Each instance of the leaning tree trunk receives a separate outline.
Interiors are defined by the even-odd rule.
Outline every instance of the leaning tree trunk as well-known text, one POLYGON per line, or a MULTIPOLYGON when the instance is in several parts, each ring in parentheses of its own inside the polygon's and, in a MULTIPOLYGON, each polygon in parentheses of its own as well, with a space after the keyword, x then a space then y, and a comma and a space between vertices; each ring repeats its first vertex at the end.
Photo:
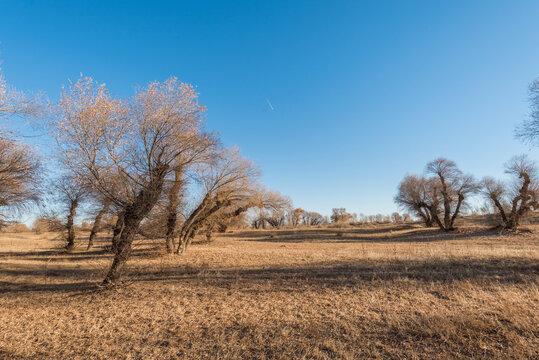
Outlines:
POLYGON ((432 215, 431 217, 430 210, 426 207, 417 206, 416 210, 420 218, 422 218, 423 221, 426 227, 433 227, 434 223, 433 222, 432 215))
POLYGON ((110 203, 109 201, 105 201, 103 205, 103 207, 98 213, 94 221, 94 222, 89 238, 87 250, 90 250, 93 245, 94 240, 99 230, 100 224, 103 217, 110 207, 110 203))
POLYGON ((124 207, 123 214, 123 228, 117 245, 114 259, 110 269, 103 282, 104 285, 114 284, 119 278, 123 268, 131 253, 132 243, 139 229, 140 223, 148 214, 156 204, 162 191, 163 184, 168 166, 161 166, 152 172, 148 185, 140 191, 132 203, 124 207))
POLYGON ((431 215, 432 220, 436 223, 441 230, 445 230, 444 224, 441 221, 437 211, 437 205, 433 205, 429 206, 429 211, 431 215))
MULTIPOLYGON (((190 221, 185 223, 181 230, 179 239, 179 243, 177 253, 184 253, 187 249, 195 235, 197 230, 201 227, 208 218, 220 209, 225 206, 231 205, 229 200, 223 201, 217 200, 214 206, 202 212, 202 210, 197 213, 199 215, 194 217, 190 216, 190 221)), ((202 209, 206 208, 204 206, 202 209)))
POLYGON ((124 228, 124 212, 123 210, 119 212, 117 216, 117 220, 113 230, 113 234, 111 246, 111 252, 116 253, 118 246, 119 240, 122 232, 124 228))
POLYGON ((506 224, 506 229, 516 231, 520 224, 520 219, 526 212, 529 209, 528 204, 529 192, 530 178, 528 174, 521 172, 520 177, 524 179, 523 183, 518 195, 513 199, 512 203, 512 207, 510 215, 506 224))
POLYGON ((456 207, 454 213, 451 218, 449 226, 450 227, 446 229, 446 231, 450 231, 455 230, 454 223, 459 214, 460 209, 462 204, 464 200, 464 194, 463 196, 460 192, 458 195, 458 199, 456 207))
POLYGON ((207 194, 199 205, 184 222, 179 232, 178 237, 178 244, 176 248, 176 254, 184 253, 185 249, 185 242, 192 226, 199 216, 204 210, 208 204, 211 198, 209 194, 207 194))
POLYGON ((182 183, 182 177, 183 173, 180 168, 175 171, 175 179, 174 183, 170 189, 169 197, 169 201, 167 207, 166 239, 166 245, 167 253, 173 253, 175 245, 174 240, 177 221, 177 208, 180 200, 179 193, 181 189, 182 183))
POLYGON ((69 211, 69 214, 67 218, 67 222, 66 226, 67 232, 67 243, 66 247, 65 247, 67 251, 72 251, 74 247, 75 241, 74 216, 75 217, 78 204, 78 200, 75 200, 71 202, 71 203, 69 211))

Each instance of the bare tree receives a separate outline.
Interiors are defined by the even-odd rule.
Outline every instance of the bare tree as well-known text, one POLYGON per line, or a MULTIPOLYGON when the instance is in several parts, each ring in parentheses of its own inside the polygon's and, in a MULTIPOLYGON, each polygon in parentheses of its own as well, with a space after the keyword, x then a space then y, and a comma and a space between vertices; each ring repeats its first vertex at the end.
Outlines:
POLYGON ((258 175, 258 171, 254 167, 251 162, 241 158, 237 147, 219 152, 209 164, 200 164, 196 180, 201 186, 203 191, 201 200, 186 218, 179 232, 176 253, 181 253, 185 252, 196 233, 213 214, 226 207, 238 202, 242 202, 247 200, 251 197, 252 181, 258 175))
POLYGON ((407 175, 399 185, 398 192, 394 200, 401 208, 412 213, 421 219, 424 223, 426 227, 432 227, 434 224, 434 220, 430 210, 431 206, 429 206, 429 185, 428 181, 424 176, 412 175, 407 175))
POLYGON ((0 136, 0 222, 3 223, 8 219, 8 214, 14 210, 20 210, 30 203, 34 203, 39 200, 40 188, 39 184, 40 176, 40 161, 31 148, 16 141, 5 137, 0 136))
POLYGON ((190 167, 199 164, 210 161, 213 153, 218 144, 218 140, 213 134, 201 133, 198 140, 194 144, 187 149, 183 155, 177 159, 174 168, 174 179, 168 191, 168 203, 166 209, 166 248, 168 253, 173 253, 175 246, 174 240, 177 226, 178 208, 185 193, 185 187, 187 183, 186 174, 190 167))
POLYGON ((352 215, 347 212, 345 208, 333 208, 331 218, 332 222, 348 222, 352 219, 352 215))
POLYGON ((29 96, 9 86, 6 82, 0 67, 0 119, 13 115, 24 117, 34 116, 40 113, 42 109, 42 106, 38 97, 29 96))
MULTIPOLYGON (((5 224, 8 218, 8 213, 20 210, 30 203, 34 203, 39 199, 40 191, 40 160, 32 148, 14 139, 11 133, 3 127, 0 128, 0 225, 5 224)), ((0 70, 0 121, 12 115, 24 117, 34 116, 40 113, 41 107, 37 98, 30 97, 8 86, 0 70)))
POLYGON ((303 218, 302 220, 304 224, 311 226, 316 226, 324 223, 324 217, 320 214, 316 212, 306 212, 303 214, 303 218))
POLYGON ((65 230, 67 232, 65 249, 69 251, 73 250, 75 243, 75 232, 74 219, 77 213, 77 209, 87 193, 86 185, 81 180, 81 179, 71 175, 64 175, 55 181, 54 187, 57 192, 58 199, 60 203, 65 204, 67 212, 66 220, 64 224, 65 230))
POLYGON ((508 185, 489 177, 483 179, 482 184, 482 194, 489 199, 497 210, 503 223, 503 227, 508 230, 517 230, 522 219, 534 210, 539 210, 539 186, 537 176, 537 168, 536 164, 523 155, 512 158, 507 164, 505 172, 514 178, 512 184, 508 185))
POLYGON ((292 225, 294 227, 298 226, 300 223, 305 212, 306 211, 300 208, 296 208, 292 210, 291 210, 289 215, 290 221, 290 225, 292 225))
POLYGON ((277 229, 285 224, 288 213, 292 212, 292 201, 286 196, 274 191, 270 191, 261 187, 259 187, 256 193, 257 200, 256 200, 253 213, 254 216, 251 220, 251 224, 255 229, 266 228, 266 224, 277 229))
POLYGON ((537 144, 539 139, 539 79, 537 79, 530 84, 529 91, 529 99, 531 111, 529 117, 516 131, 517 137, 519 137, 525 141, 537 144))
POLYGON ((394 223, 399 223, 403 221, 403 219, 401 215, 397 212, 393 212, 391 215, 391 221, 394 223))
POLYGON ((440 228, 445 231, 455 230, 454 223, 468 195, 478 192, 479 187, 471 175, 464 175, 458 168, 454 162, 443 158, 439 158, 427 164, 426 171, 434 176, 430 185, 431 201, 434 201, 430 206, 430 212, 436 222, 440 228), (438 202, 442 204, 441 208, 437 207, 438 202), (440 219, 439 211, 443 217, 440 219), (441 201, 436 200, 439 196, 441 201))
POLYGON ((172 78, 162 83, 155 82, 138 91, 131 100, 121 101, 112 98, 103 85, 99 85, 89 78, 81 78, 78 82, 71 84, 62 96, 53 126, 63 161, 73 171, 88 178, 92 186, 120 209, 119 238, 115 247, 115 256, 110 269, 104 280, 104 284, 114 283, 118 279, 131 251, 133 242, 142 221, 150 212, 162 194, 165 182, 173 175, 178 159, 198 145, 202 126, 204 107, 198 105, 197 95, 193 87, 172 78))

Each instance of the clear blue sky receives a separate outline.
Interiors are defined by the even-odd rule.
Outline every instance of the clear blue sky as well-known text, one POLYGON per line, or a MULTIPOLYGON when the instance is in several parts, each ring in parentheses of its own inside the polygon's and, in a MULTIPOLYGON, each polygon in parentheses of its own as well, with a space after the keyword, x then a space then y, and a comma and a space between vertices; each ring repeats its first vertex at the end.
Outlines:
POLYGON ((174 75, 198 87, 201 102, 208 107, 207 126, 221 132, 225 145, 239 144, 244 154, 260 165, 266 185, 292 197, 296 206, 329 214, 332 207, 346 207, 351 213, 388 213, 396 209, 392 199, 404 173, 422 172, 425 164, 439 155, 453 159, 465 171, 480 177, 487 175, 501 176, 503 163, 512 156, 523 152, 538 160, 538 150, 522 144, 513 137, 514 127, 528 114, 527 85, 539 75, 539 1, 143 1, 1 1, 0 6, 0 55, 7 81, 21 90, 43 91, 54 101, 68 78, 75 79, 82 73, 105 83, 118 96, 130 96, 135 86, 174 75))

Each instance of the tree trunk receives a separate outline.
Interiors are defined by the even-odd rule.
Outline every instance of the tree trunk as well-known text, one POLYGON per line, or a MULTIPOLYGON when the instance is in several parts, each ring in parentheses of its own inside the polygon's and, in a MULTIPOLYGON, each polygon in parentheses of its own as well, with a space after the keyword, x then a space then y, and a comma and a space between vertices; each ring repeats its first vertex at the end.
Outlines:
POLYGON ((191 221, 187 222, 180 233, 179 243, 178 250, 178 254, 186 251, 188 246, 191 242, 195 235, 197 230, 201 227, 208 218, 224 206, 230 205, 230 201, 223 201, 217 200, 214 206, 210 208, 203 212, 201 211, 198 212, 199 216, 194 217, 190 216, 191 221))
POLYGON ((447 231, 451 230, 451 216, 450 212, 451 208, 451 200, 447 190, 447 184, 446 186, 444 175, 443 177, 441 173, 438 173, 441 182, 442 188, 441 192, 442 192, 443 201, 444 209, 444 218, 443 227, 440 227, 444 230, 447 231))
POLYGON ((211 227, 207 227, 209 228, 206 231, 206 240, 208 243, 212 242, 213 229, 211 227))
POLYGON ((67 218, 67 222, 66 226, 67 230, 67 243, 66 247, 65 247, 67 251, 72 251, 74 247, 75 241, 74 216, 75 217, 78 204, 78 200, 75 200, 71 202, 71 203, 69 211, 69 214, 67 218))
POLYGON ((449 227, 444 230, 449 231, 455 230, 454 225, 454 223, 456 219, 457 218, 463 201, 464 201, 464 197, 463 195, 459 193, 458 198, 458 200, 454 213, 451 218, 450 222, 449 227))
POLYGON ((99 229, 102 218, 109 209, 110 207, 110 203, 109 201, 105 201, 103 205, 103 207, 98 213, 94 221, 94 223, 90 234, 89 239, 87 250, 90 250, 93 245, 93 243, 99 229))
POLYGON ((116 253, 120 237, 122 232, 124 228, 124 210, 123 210, 118 213, 118 217, 115 225, 113 230, 113 234, 111 248, 111 252, 116 253))
POLYGON ((110 269, 103 282, 104 285, 113 284, 118 280, 125 264, 131 253, 132 243, 138 231, 141 222, 148 214, 156 204, 162 191, 163 184, 168 166, 160 166, 152 172, 148 185, 139 192, 133 203, 126 206, 123 212, 123 228, 117 245, 114 259, 110 269))
POLYGON ((175 180, 170 190, 169 197, 169 201, 167 206, 166 241, 166 245, 167 253, 173 253, 175 246, 174 240, 175 236, 175 232, 177 221, 177 207, 178 207, 180 198, 179 193, 181 189, 182 185, 182 177, 183 173, 181 168, 175 171, 175 180))
POLYGON ((433 206, 429 208, 432 218, 436 223, 439 227, 440 229, 445 230, 445 229, 444 225, 440 219, 435 206, 433 206))
POLYGON ((199 215, 205 208, 211 198, 209 194, 207 194, 197 208, 193 211, 189 217, 183 224, 180 230, 178 237, 178 244, 176 250, 177 255, 185 251, 185 243, 184 243, 192 225, 196 220, 199 215))
POLYGON ((505 228, 506 226, 506 229, 509 225, 509 222, 502 204, 500 202, 498 198, 493 195, 491 195, 491 198, 494 204, 498 210, 502 219, 505 228))

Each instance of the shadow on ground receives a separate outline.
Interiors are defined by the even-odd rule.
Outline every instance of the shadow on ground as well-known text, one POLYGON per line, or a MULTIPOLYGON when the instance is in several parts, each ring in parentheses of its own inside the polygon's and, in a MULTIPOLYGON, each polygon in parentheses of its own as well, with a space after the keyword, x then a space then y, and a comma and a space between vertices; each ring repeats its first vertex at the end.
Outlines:
MULTIPOLYGON (((371 260, 311 263, 305 266, 244 269, 232 269, 210 268, 206 266, 171 265, 158 271, 147 269, 140 269, 124 276, 126 280, 144 283, 164 282, 169 283, 180 282, 186 285, 196 287, 214 287, 226 289, 235 288, 241 291, 256 288, 265 292, 282 291, 282 287, 290 284, 290 292, 299 291, 306 286, 326 288, 357 287, 368 285, 391 286, 392 282, 399 280, 417 280, 423 282, 441 282, 446 283, 467 280, 483 284, 496 283, 522 284, 531 283, 539 284, 539 263, 534 259, 503 257, 504 258, 458 260, 430 259, 426 261, 411 261, 401 260, 389 261, 371 260)), ((60 279, 62 283, 30 284, 1 282, 0 293, 41 292, 75 292, 95 290, 100 279, 95 277, 95 273, 86 269, 52 270, 53 274, 47 274, 38 268, 29 268, 17 269, 0 270, 0 275, 23 276, 45 276, 60 279), (87 281, 94 277, 95 282, 87 281)))
POLYGON ((241 233, 229 233, 219 235, 224 238, 233 238, 242 241, 258 242, 291 243, 361 243, 366 242, 370 243, 377 242, 386 244, 389 242, 435 242, 451 240, 468 240, 471 238, 489 236, 495 236, 499 234, 499 230, 489 229, 484 229, 471 231, 467 230, 460 230, 445 232, 435 228, 423 228, 411 225, 402 225, 402 226, 387 228, 343 228, 309 229, 266 231, 245 231, 241 233))

